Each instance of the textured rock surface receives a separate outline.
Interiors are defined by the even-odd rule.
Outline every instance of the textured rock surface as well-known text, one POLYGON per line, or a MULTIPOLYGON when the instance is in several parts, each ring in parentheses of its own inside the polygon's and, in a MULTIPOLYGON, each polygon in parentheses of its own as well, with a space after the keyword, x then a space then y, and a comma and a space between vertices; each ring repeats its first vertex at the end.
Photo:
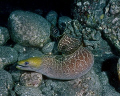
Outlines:
POLYGON ((42 78, 42 74, 34 72, 26 72, 22 74, 20 78, 20 84, 24 86, 33 87, 37 87, 41 84, 42 78))
POLYGON ((50 32, 50 28, 51 24, 45 19, 41 16, 31 12, 26 11, 22 11, 18 10, 13 12, 12 12, 9 17, 8 24, 11 37, 13 41, 19 44, 26 46, 32 46, 41 47, 49 40, 50 32))
POLYGON ((39 90, 41 90, 43 95, 48 96, 54 96, 52 95, 59 96, 74 96, 75 94, 75 89, 74 91, 68 81, 64 81, 54 80, 47 79, 49 80, 44 80, 39 88, 41 89, 39 90))
POLYGON ((69 34, 78 39, 81 41, 82 39, 82 31, 83 27, 79 22, 78 20, 72 20, 65 23, 66 24, 62 24, 60 25, 64 28, 63 32, 63 36, 65 34, 69 34))
POLYGON ((74 1, 76 5, 74 5, 73 14, 74 18, 80 21, 82 24, 92 26, 90 27, 94 27, 98 25, 99 22, 100 24, 104 16, 103 13, 104 15, 104 10, 103 12, 105 5, 106 7, 107 1, 108 0, 96 0, 98 1, 94 0, 91 2, 90 0, 86 0, 80 1, 81 0, 77 0, 75 1, 74 1))
POLYGON ((45 96, 43 95, 42 95, 40 90, 37 88, 32 87, 28 87, 17 85, 15 87, 15 92, 17 95, 18 96, 45 96))
POLYGON ((111 49, 107 42, 104 40, 103 39, 99 47, 93 51, 94 53, 95 59, 95 63, 93 67, 93 68, 95 72, 98 76, 101 83, 102 88, 102 92, 100 96, 119 96, 120 94, 120 93, 117 92, 120 92, 119 89, 118 77, 117 70, 117 65, 118 57, 114 55, 111 51, 111 49))
MULTIPOLYGON (((120 30, 119 32, 120 28, 119 29, 120 25, 120 16, 119 12, 120 6, 119 7, 120 3, 118 0, 110 0, 108 4, 105 8, 106 9, 105 12, 105 18, 103 19, 101 24, 100 24, 98 29, 102 30, 102 33, 104 37, 109 43, 112 47, 114 46, 117 50, 118 52, 116 52, 116 55, 120 55, 117 53, 120 52, 120 30)), ((116 50, 113 50, 115 54, 115 52, 116 50)))
POLYGON ((52 54, 52 53, 54 46, 55 42, 51 42, 47 43, 42 49, 42 52, 45 54, 52 54))
POLYGON ((101 32, 100 31, 95 29, 95 28, 88 27, 84 27, 80 24, 78 20, 73 20, 70 22, 66 22, 66 26, 63 32, 63 36, 65 34, 69 34, 78 39, 82 42, 80 43, 83 43, 83 45, 89 47, 91 49, 95 49, 99 47, 101 40, 101 32))
MULTIPOLYGON (((0 66, 6 70, 10 72, 13 78, 14 82, 13 89, 11 86, 9 90, 10 80, 11 82, 10 76, 6 75, 6 71, 0 71, 0 85, 0 94, 7 96, 7 95, 12 96, 26 96, 24 95, 31 96, 70 96, 120 96, 120 81, 118 78, 117 67, 120 51, 120 0, 72 0, 73 2, 70 4, 73 6, 68 9, 70 10, 73 8, 72 12, 68 15, 63 14, 60 10, 62 8, 64 12, 67 9, 67 5, 71 0, 65 1, 61 0, 57 1, 53 0, 55 2, 63 1, 68 3, 65 4, 66 8, 65 10, 61 5, 59 11, 55 10, 57 12, 47 10, 46 7, 50 7, 42 5, 45 9, 44 10, 35 8, 39 8, 33 3, 25 1, 25 4, 21 3, 24 8, 19 6, 20 0, 15 1, 11 0, 2 0, 0 3, 0 8, 3 9, 0 13, 0 22, 1 26, 7 26, 6 21, 7 23, 8 15, 12 10, 16 10, 13 5, 11 8, 12 1, 13 3, 19 9, 26 9, 41 15, 44 16, 47 14, 46 19, 51 23, 52 27, 50 28, 48 23, 46 20, 41 23, 32 23, 38 21, 38 19, 35 20, 36 17, 42 17, 32 13, 35 16, 26 15, 28 16, 22 14, 27 12, 24 11, 20 15, 15 11, 10 15, 8 25, 10 30, 11 29, 15 31, 10 31, 12 40, 16 34, 12 34, 11 32, 18 33, 17 36, 19 35, 19 38, 15 37, 14 41, 16 41, 25 46, 33 46, 42 47, 42 48, 28 47, 24 47, 18 44, 14 46, 14 49, 18 51, 19 56, 18 60, 20 60, 35 56, 41 56, 41 50, 44 45, 48 47, 49 43, 46 43, 49 38, 48 34, 46 37, 45 35, 42 39, 39 38, 41 34, 41 30, 46 34, 48 31, 51 41, 51 42, 55 42, 54 46, 55 50, 55 54, 61 55, 61 52, 58 52, 57 47, 58 42, 64 34, 69 34, 81 41, 83 46, 89 47, 94 55, 95 62, 93 66, 91 71, 90 71, 85 75, 78 79, 69 81, 57 80, 50 79, 43 76, 43 80, 41 85, 37 88, 23 86, 19 85, 25 82, 20 83, 20 77, 25 71, 16 70, 15 65, 9 66, 4 67, 3 63, 1 64, 1 58, 0 61, 0 66), (60 20, 60 15, 64 18, 59 21, 57 23, 57 18, 60 20), (47 25, 40 27, 43 23, 47 25), (14 17, 14 20, 10 18, 10 17, 14 17), (58 13, 58 18, 56 13, 56 12, 58 13), (73 20, 69 18, 74 18, 73 20), (45 41, 43 41, 44 38, 45 37, 45 41), (2 6, 7 5, 4 7, 2 6), (27 7, 30 6, 30 8, 27 7)), ((5 56, 6 58, 8 55, 8 58, 2 59, 8 61, 14 59, 11 59, 13 53, 10 53, 11 49, 10 47, 13 47, 14 44, 11 39, 4 45, 11 46, 6 50, 4 46, 1 52, 0 58, 5 56)), ((51 0, 46 0, 50 2, 46 5, 54 5, 51 0)), ((0 32, 0 40, 5 40, 6 39, 1 39, 3 35, 0 32)), ((11 64, 15 63, 10 61, 9 64, 11 64)), ((43 0, 36 0, 39 1, 45 1, 43 0)), ((37 2, 39 6, 40 3, 37 2)), ((57 5, 51 7, 53 8, 57 5)), ((33 81, 35 80, 29 79, 33 81)), ((59 8, 59 6, 56 7, 59 8)))
POLYGON ((65 81, 53 80, 44 80, 41 85, 40 88, 42 92, 42 94, 44 94, 46 96, 52 96, 54 94, 57 96, 98 96, 96 95, 100 96, 102 89, 100 88, 102 88, 100 84, 99 78, 98 77, 92 69, 89 73, 88 71, 88 74, 85 75, 78 79, 69 81, 65 81))
POLYGON ((104 72, 102 72, 100 76, 102 78, 100 78, 102 86, 103 86, 102 92, 102 96, 120 96, 120 93, 116 92, 114 87, 109 84, 109 80, 106 73, 104 72))
POLYGON ((19 54, 18 58, 18 62, 20 60, 27 59, 31 57, 40 57, 44 54, 40 51, 36 50, 29 50, 23 53, 19 54))
POLYGON ((92 70, 91 70, 88 72, 89 73, 80 78, 72 81, 68 81, 73 84, 72 87, 72 89, 76 90, 76 92, 75 96, 101 96, 102 88, 101 83, 100 83, 98 75, 92 70))
POLYGON ((0 45, 3 45, 8 41, 6 40, 10 39, 9 33, 7 28, 3 27, 0 27, 0 45))
POLYGON ((58 28, 59 26, 60 30, 63 30, 67 27, 68 23, 69 23, 73 20, 71 18, 66 16, 61 16, 63 17, 59 17, 58 22, 58 28))
MULTIPOLYGON (((37 51, 35 50, 39 51, 39 48, 33 47, 28 47, 22 46, 18 44, 15 44, 13 48, 16 50, 18 50, 16 51, 20 54, 23 54, 28 52, 31 51, 35 51, 33 50, 37 51)), ((39 52, 38 51, 38 53, 39 53, 39 52)))
POLYGON ((99 46, 101 42, 101 35, 100 31, 98 31, 94 29, 87 27, 82 30, 83 39, 85 46, 87 46, 91 49, 97 49, 99 46))
POLYGON ((26 51, 26 47, 19 45, 20 44, 15 44, 13 48, 19 53, 22 53, 26 51))
POLYGON ((10 64, 11 64, 17 61, 18 54, 16 50, 10 47, 2 46, 0 46, 0 68, 6 67, 4 66, 10 64))
POLYGON ((118 0, 110 0, 108 4, 105 8, 105 14, 111 16, 109 15, 114 15, 120 12, 120 8, 119 4, 120 6, 120 1, 118 0))
POLYGON ((4 70, 0 70, 0 95, 3 96, 8 96, 9 92, 12 88, 13 86, 13 82, 11 74, 4 70))
POLYGON ((13 69, 10 70, 10 74, 11 74, 14 82, 19 82, 20 81, 20 77, 23 72, 19 70, 16 70, 15 67, 12 66, 13 69))
POLYGON ((57 22, 58 15, 55 11, 51 11, 46 15, 46 19, 53 25, 56 26, 57 22))
POLYGON ((101 25, 103 27, 101 27, 103 30, 103 36, 105 36, 105 37, 110 44, 112 44, 120 53, 120 30, 119 32, 120 28, 119 29, 120 26, 120 14, 118 15, 114 17, 115 16, 108 17, 105 19, 101 25))

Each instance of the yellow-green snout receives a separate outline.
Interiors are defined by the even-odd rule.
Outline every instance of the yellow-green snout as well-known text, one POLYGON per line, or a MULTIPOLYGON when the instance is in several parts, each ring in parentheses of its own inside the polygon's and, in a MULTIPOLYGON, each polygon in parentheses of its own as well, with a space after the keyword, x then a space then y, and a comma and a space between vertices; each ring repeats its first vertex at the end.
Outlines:
POLYGON ((23 60, 19 61, 17 66, 16 67, 16 68, 21 69, 24 67, 28 68, 27 67, 39 68, 42 62, 42 59, 39 57, 33 57, 23 60))

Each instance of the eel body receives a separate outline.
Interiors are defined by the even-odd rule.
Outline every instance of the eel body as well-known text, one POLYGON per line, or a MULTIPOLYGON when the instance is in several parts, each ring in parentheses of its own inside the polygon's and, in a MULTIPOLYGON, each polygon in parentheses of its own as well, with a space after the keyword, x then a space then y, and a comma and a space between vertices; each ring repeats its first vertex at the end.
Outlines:
POLYGON ((66 80, 75 79, 80 77, 88 72, 91 68, 94 62, 94 58, 91 52, 87 50, 87 49, 83 47, 79 47, 76 51, 71 54, 67 55, 49 55, 51 56, 45 55, 41 57, 34 57, 24 60, 18 62, 17 68, 22 70, 26 70, 38 72, 44 75, 45 75, 50 78, 66 80))

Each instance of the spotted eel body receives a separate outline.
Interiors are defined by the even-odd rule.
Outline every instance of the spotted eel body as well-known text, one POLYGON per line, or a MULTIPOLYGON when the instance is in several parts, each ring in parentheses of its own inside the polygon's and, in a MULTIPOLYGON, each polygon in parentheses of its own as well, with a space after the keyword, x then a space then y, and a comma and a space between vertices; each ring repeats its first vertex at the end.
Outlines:
POLYGON ((58 79, 68 80, 71 79, 75 79, 87 73, 91 68, 94 62, 94 58, 92 54, 86 49, 82 47, 79 47, 81 48, 77 48, 79 49, 77 50, 72 54, 65 56, 46 56, 42 57, 42 63, 39 69, 37 70, 36 71, 41 73, 47 76, 48 77, 58 79))
POLYGON ((23 60, 18 62, 19 66, 16 67, 19 69, 24 70, 35 71, 47 76, 48 77, 56 79, 60 79, 65 80, 75 79, 80 77, 88 72, 91 68, 94 62, 94 58, 91 52, 87 50, 87 49, 83 47, 79 47, 79 48, 76 46, 78 42, 77 41, 76 39, 73 39, 70 37, 63 36, 62 40, 59 42, 61 46, 58 47, 60 48, 64 48, 62 47, 67 45, 66 49, 65 47, 67 54, 69 49, 71 51, 70 54, 64 55, 45 55, 41 57, 36 57, 30 58, 26 60, 23 60), (74 45, 77 47, 72 46, 74 47, 69 48, 68 47, 72 45, 74 45), (77 48, 78 49, 74 51, 73 53, 72 50, 73 52, 73 48, 77 48), (27 64, 29 65, 26 65, 27 64))
POLYGON ((58 50, 65 54, 70 54, 77 50, 80 46, 81 44, 80 40, 71 36, 72 35, 65 34, 60 40, 58 44, 58 50))

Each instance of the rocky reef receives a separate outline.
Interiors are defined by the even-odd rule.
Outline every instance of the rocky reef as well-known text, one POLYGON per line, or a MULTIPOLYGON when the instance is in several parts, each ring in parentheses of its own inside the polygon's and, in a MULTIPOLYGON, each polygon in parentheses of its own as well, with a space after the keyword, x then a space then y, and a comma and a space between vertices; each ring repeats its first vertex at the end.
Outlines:
MULTIPOLYGON (((4 0, 0 2, 2 10, 0 13, 0 95, 3 96, 120 96, 120 33, 120 0, 74 0, 72 1, 68 0, 64 1, 62 0, 57 2, 53 0, 47 1, 49 6, 45 7, 46 3, 41 1, 34 1, 34 4, 27 0, 25 3, 25 7, 18 6, 16 5, 23 4, 18 0, 18 3, 15 1, 4 0), (17 69, 18 61, 27 60, 32 57, 42 58, 48 56, 48 58, 42 59, 42 62, 47 62, 42 72, 34 70, 21 70, 17 69), (84 72, 77 78, 65 79, 68 75, 73 76, 78 73, 78 66, 80 70, 88 69, 84 72), (65 78, 61 80, 60 78, 61 74, 65 78), (57 79, 53 78, 49 78, 52 76, 54 77, 58 76, 57 79), (82 52, 82 48, 85 48, 86 51, 82 52), (90 56, 94 56, 94 59, 90 59, 90 56), (42 7, 39 7, 39 2, 42 7), (61 65, 66 65, 62 68, 61 65), (75 51, 81 49, 79 52, 75 51), (91 65, 90 60, 92 60, 92 64, 91 65), (72 62, 71 66, 68 65, 72 62), (7 5, 6 1, 9 1, 7 5), (78 65, 79 62, 81 62, 79 66, 78 65), (51 74, 52 71, 55 74, 51 74), (76 73, 73 71, 77 70, 76 73), (48 7, 51 5, 53 7, 48 7)), ((25 64, 24 68, 27 68, 29 62, 27 61, 22 64, 25 64)), ((37 70, 37 60, 31 62, 34 63, 37 70)), ((34 69, 33 65, 29 67, 34 69)))

